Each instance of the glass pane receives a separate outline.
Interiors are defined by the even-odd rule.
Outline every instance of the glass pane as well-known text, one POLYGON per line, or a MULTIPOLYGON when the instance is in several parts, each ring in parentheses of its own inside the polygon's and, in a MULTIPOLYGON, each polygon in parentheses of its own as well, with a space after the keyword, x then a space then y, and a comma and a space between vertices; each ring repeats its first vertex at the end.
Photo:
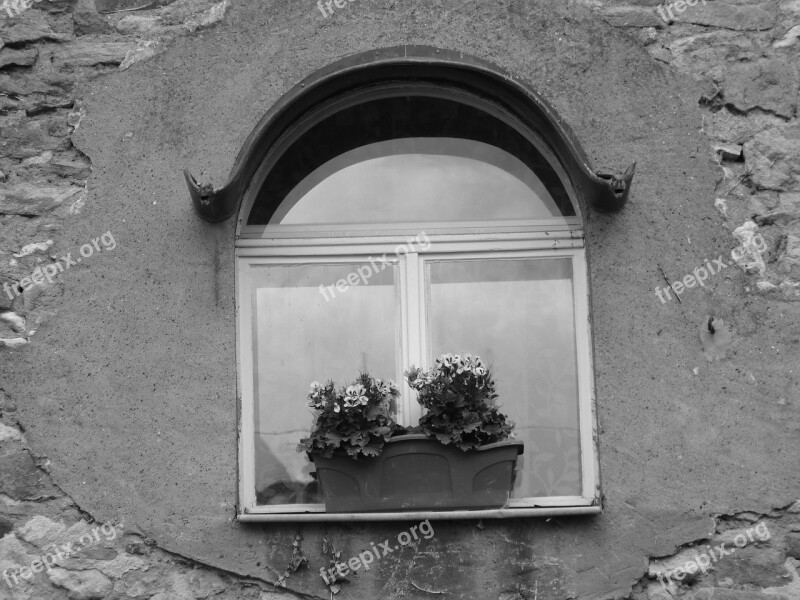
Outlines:
MULTIPOLYGON (((374 159, 414 155, 441 162, 444 157, 468 159, 449 164, 434 183, 445 192, 439 197, 414 180, 399 179, 401 186, 435 200, 433 204, 402 197, 402 203, 412 203, 406 213, 393 214, 377 220, 355 210, 355 205, 343 213, 351 223, 380 223, 402 218, 411 222, 419 222, 427 217, 425 211, 437 209, 440 199, 447 199, 442 204, 450 210, 459 205, 458 191, 465 191, 468 196, 482 191, 502 188, 513 197, 520 188, 515 178, 534 193, 524 197, 534 202, 529 209, 538 215, 542 208, 534 196, 546 206, 548 216, 576 216, 576 207, 552 161, 519 123, 509 122, 494 107, 475 98, 477 105, 463 101, 463 94, 449 98, 450 91, 440 86, 433 86, 427 90, 375 92, 377 96, 325 115, 298 136, 276 159, 259 188, 247 221, 248 225, 277 225, 283 223, 326 223, 325 219, 313 210, 304 210, 284 221, 289 211, 309 192, 339 171, 346 171, 318 191, 335 192, 342 186, 360 185, 357 176, 383 170, 406 172, 411 168, 398 159, 374 162, 352 170, 347 168, 374 159), (478 188, 473 190, 459 180, 453 189, 446 184, 453 169, 475 181, 478 188), (488 177, 480 177, 468 167, 476 162, 487 164, 480 166, 488 177), (536 180, 541 180, 547 192, 542 192, 536 180), (557 210, 553 210, 550 199, 554 199, 557 210), (522 162, 523 168, 509 155, 522 162)), ((362 197, 357 204, 372 211, 372 202, 383 206, 377 212, 393 211, 385 195, 392 185, 380 185, 380 177, 368 175, 358 192, 362 197)), ((451 215, 441 214, 435 219, 452 220, 455 215, 466 214, 471 219, 480 217, 460 208, 451 215)), ((335 209, 325 208, 336 223, 340 223, 339 202, 329 202, 335 209)), ((496 203, 501 196, 481 196, 485 204, 496 203)), ((310 204, 321 207, 325 199, 318 195, 310 204)), ((492 217, 483 220, 498 221, 492 217)))
POLYGON ((395 287, 395 267, 373 273, 366 284, 334 287, 362 265, 356 263, 340 264, 273 265, 253 267, 253 294, 255 429, 255 479, 258 504, 321 503, 307 456, 295 451, 300 439, 307 436, 314 417, 313 411, 305 405, 310 382, 333 380, 339 385, 353 380, 362 369, 379 378, 398 380, 397 358, 397 307, 395 287))
POLYGON ((541 259, 521 258, 517 259, 432 261, 428 263, 429 301, 428 312, 431 360, 443 352, 479 355, 494 371, 501 409, 515 422, 516 439, 525 442, 525 451, 512 498, 581 495, 581 486, 575 322, 573 304, 572 266, 570 258, 541 259))
POLYGON ((283 225, 448 222, 488 222, 542 219, 561 216, 561 212, 545 186, 532 170, 515 156, 497 147, 481 142, 464 139, 431 137, 397 139, 366 145, 340 155, 317 168, 290 193, 272 217, 270 223, 283 225))

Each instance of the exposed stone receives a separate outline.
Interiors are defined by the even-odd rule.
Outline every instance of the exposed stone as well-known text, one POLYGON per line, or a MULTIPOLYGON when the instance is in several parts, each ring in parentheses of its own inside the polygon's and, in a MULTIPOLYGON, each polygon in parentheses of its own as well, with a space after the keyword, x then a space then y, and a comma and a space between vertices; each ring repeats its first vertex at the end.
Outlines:
POLYGON ((769 59, 752 62, 737 63, 731 66, 725 75, 724 84, 724 101, 740 111, 745 112, 757 107, 787 118, 794 116, 797 106, 797 96, 799 83, 797 68, 794 61, 782 59, 769 59))
POLYGON ((6 45, 14 45, 47 40, 48 41, 64 42, 70 40, 71 36, 54 32, 43 18, 37 18, 32 15, 26 15, 25 20, 4 25, 0 23, 0 36, 4 41, 6 45))
POLYGON ((13 298, 9 298, 6 292, 2 290, 2 286, 4 283, 11 286, 15 283, 8 280, 0 279, 0 310, 10 310, 12 306, 13 298))
POLYGON ((786 571, 783 566, 784 560, 783 553, 778 548, 760 547, 753 544, 740 548, 732 548, 728 545, 725 550, 735 549, 735 554, 721 557, 714 565, 718 582, 728 577, 736 585, 753 585, 761 588, 786 584, 786 571))
POLYGON ((154 16, 132 15, 127 15, 119 20, 115 25, 116 30, 125 34, 143 34, 150 33, 159 27, 160 19, 154 16))
MULTIPOLYGON (((672 556, 651 561, 648 568, 648 575, 650 578, 669 577, 676 572, 677 569, 684 569, 688 563, 697 564, 697 559, 702 553, 702 548, 698 549, 693 547, 684 549, 672 556)), ((691 581, 697 578, 699 571, 687 574, 683 581, 691 581)))
MULTIPOLYGON (((19 540, 13 532, 0 538, 0 571, 10 568, 14 568, 20 565, 28 565, 35 558, 29 554, 28 546, 19 540)), ((8 499, 2 499, 3 503, 0 507, 8 503, 8 499)), ((4 586, 7 584, 2 582, 4 586)))
POLYGON ((719 71, 721 76, 725 64, 729 64, 747 60, 751 61, 759 58, 762 54, 760 47, 750 38, 731 31, 722 30, 702 33, 670 41, 668 47, 673 57, 671 64, 683 72, 703 75, 719 71))
POLYGON ((67 117, 67 124, 75 129, 79 127, 82 120, 85 115, 83 108, 77 108, 79 109, 70 112, 67 117))
POLYGON ((685 10, 680 13, 673 9, 674 21, 678 23, 685 23, 743 31, 760 31, 770 29, 776 25, 778 8, 776 0, 742 5, 724 0, 718 0, 707 3, 699 3, 695 6, 686 6, 685 10))
MULTIPOLYGON (((12 349, 21 347, 28 343, 25 338, 0 338, 0 348, 7 348, 12 349)), ((2 465, 2 461, 0 461, 0 465, 2 465)))
POLYGON ((744 155, 748 168, 752 168, 750 178, 758 189, 769 189, 781 191, 800 191, 800 163, 797 159, 800 154, 800 123, 794 123, 789 125, 773 128, 758 134, 749 142, 744 145, 744 155))
POLYGON ((759 292, 766 293, 780 290, 779 287, 767 281, 756 281, 756 287, 759 292))
MULTIPOLYGON (((10 533, 13 529, 13 524, 10 520, 0 517, 0 538, 4 537, 6 534, 10 533)), ((4 426, 0 422, 0 432, 4 426)))
POLYGON ((119 555, 116 551, 110 548, 106 548, 102 546, 91 546, 83 549, 82 551, 76 556, 98 561, 112 561, 119 555))
POLYGON ((225 585, 217 573, 195 570, 187 574, 187 582, 195 598, 209 598, 221 592, 225 589, 225 585))
POLYGON ((123 11, 127 11, 149 9, 168 5, 176 0, 96 0, 98 10, 103 13, 111 13, 123 11))
POLYGON ((30 157, 25 159, 21 162, 21 166, 28 167, 47 164, 52 158, 53 154, 51 151, 45 151, 41 155, 30 157))
POLYGON ((10 396, 1 389, 0 390, 0 412, 15 412, 17 407, 15 403, 10 396))
POLYGON ((117 579, 123 576, 130 571, 144 571, 148 569, 148 561, 138 557, 124 554, 119 555, 98 565, 97 568, 103 572, 108 577, 117 579))
POLYGON ((786 596, 770 595, 767 597, 760 592, 754 591, 744 591, 722 588, 704 588, 684 597, 688 600, 790 600, 786 596))
POLYGON ((101 600, 113 590, 113 583, 105 576, 97 570, 70 571, 60 568, 54 568, 49 572, 48 577, 53 584, 69 591, 68 597, 72 600, 101 600))
POLYGON ((104 64, 111 64, 118 65, 124 60, 128 52, 136 45, 132 42, 100 42, 79 38, 76 42, 57 48, 54 54, 54 59, 61 64, 67 66, 83 66, 87 67, 104 64))
POLYGON ((0 123, 0 156, 17 159, 23 159, 38 156, 44 151, 51 151, 64 148, 70 144, 66 140, 51 135, 43 130, 43 123, 37 121, 25 120, 4 126, 0 123))
POLYGON ((737 144, 723 143, 712 144, 712 148, 721 160, 728 160, 735 161, 741 159, 742 150, 742 146, 737 144))
POLYGON ((796 559, 800 560, 800 533, 789 533, 786 535, 787 551, 787 555, 796 559))
POLYGON ((737 548, 747 546, 752 544, 761 545, 771 544, 772 540, 772 534, 766 521, 762 521, 752 526, 725 530, 713 536, 711 542, 714 547, 723 542, 730 548, 737 548))
POLYGON ((617 27, 662 27, 666 24, 651 8, 635 6, 609 6, 603 8, 604 19, 611 25, 617 27))
MULTIPOLYGON (((7 113, 11 111, 15 111, 20 108, 20 102, 16 100, 9 98, 5 96, 0 96, 0 114, 7 113)), ((4 179, 0 178, 0 182, 4 179)))
POLYGON ((58 174, 66 177, 85 178, 89 176, 91 169, 91 165, 89 161, 82 158, 71 160, 67 158, 53 160, 50 165, 53 171, 58 174))
POLYGON ((733 234, 740 244, 731 254, 737 265, 744 269, 747 273, 756 274, 763 276, 765 272, 766 268, 762 253, 766 248, 762 238, 757 234, 758 226, 752 221, 748 221, 734 230, 733 234))
MULTIPOLYGON (((21 441, 23 438, 22 434, 19 429, 5 425, 4 423, 0 422, 0 442, 13 441, 21 441)), ((3 533, 0 533, 0 537, 2 537, 3 533)))
POLYGON ((785 244, 783 254, 779 256, 777 261, 779 269, 785 273, 789 274, 796 277, 800 277, 800 225, 787 230, 785 236, 785 244))
POLYGON ((780 283, 779 288, 786 298, 800 298, 800 280, 796 281, 788 278, 780 283))
POLYGON ((83 191, 83 188, 71 185, 59 187, 45 186, 39 186, 27 183, 20 183, 0 190, 0 214, 14 214, 28 216, 39 216, 60 205, 66 200, 83 191))
POLYGON ((42 94, 37 93, 24 97, 22 105, 28 116, 34 116, 43 112, 50 111, 59 108, 70 108, 73 104, 73 100, 65 96, 58 95, 42 94))
POLYGON ((755 111, 746 116, 732 113, 726 108, 703 115, 703 129, 707 135, 725 142, 737 144, 742 144, 763 130, 783 125, 785 121, 774 115, 755 111))
POLYGON ((110 32, 112 28, 107 19, 98 12, 94 0, 78 0, 73 10, 73 14, 74 30, 76 35, 97 34, 102 34, 110 32))
POLYGON ((785 48, 794 45, 800 38, 800 25, 795 25, 788 30, 782 37, 773 42, 773 48, 785 48))
POLYGON ((155 56, 157 52, 157 41, 143 41, 145 40, 138 42, 137 46, 129 51, 119 67, 120 70, 125 70, 135 63, 155 56))
POLYGON ((778 195, 779 200, 777 206, 769 210, 762 212, 754 217, 754 221, 760 226, 773 225, 778 225, 785 226, 794 222, 800 220, 800 193, 782 193, 778 195))
POLYGON ((0 73, 0 94, 15 96, 24 96, 28 94, 38 93, 45 94, 57 94, 62 91, 59 87, 44 79, 34 75, 18 75, 12 76, 4 73, 0 73))
POLYGON ((125 536, 125 551, 130 554, 144 556, 149 554, 149 547, 142 539, 136 536, 125 536))
POLYGON ((51 543, 64 542, 63 537, 67 527, 62 523, 54 521, 47 517, 40 515, 36 515, 19 528, 16 533, 19 538, 31 544, 39 546, 44 546, 51 543))
POLYGON ((11 255, 15 258, 21 258, 37 252, 45 252, 51 248, 54 244, 53 240, 48 240, 45 242, 31 243, 26 245, 22 247, 18 253, 14 253, 11 255))
POLYGON ((0 455, 0 472, 4 473, 0 483, 0 493, 6 495, 15 500, 34 500, 57 495, 57 491, 50 482, 48 477, 37 467, 30 454, 26 451, 20 451, 5 455, 0 455))
POLYGON ((726 199, 722 198, 715 198, 715 207, 727 220, 727 203, 726 199))
POLYGON ((10 48, 0 49, 0 68, 14 65, 17 66, 31 66, 35 64, 39 53, 36 48, 17 50, 10 48))
POLYGON ((24 333, 26 329, 26 320, 22 317, 13 312, 2 312, 0 315, 0 320, 4 321, 10 325, 11 329, 17 333, 24 333))
POLYGON ((657 29, 654 27, 646 27, 635 30, 635 34, 644 47, 655 43, 658 39, 657 29))
POLYGON ((197 30, 209 27, 219 22, 223 19, 228 7, 230 6, 230 0, 224 0, 216 3, 208 9, 204 11, 197 17, 191 17, 184 22, 183 26, 190 34, 197 30))

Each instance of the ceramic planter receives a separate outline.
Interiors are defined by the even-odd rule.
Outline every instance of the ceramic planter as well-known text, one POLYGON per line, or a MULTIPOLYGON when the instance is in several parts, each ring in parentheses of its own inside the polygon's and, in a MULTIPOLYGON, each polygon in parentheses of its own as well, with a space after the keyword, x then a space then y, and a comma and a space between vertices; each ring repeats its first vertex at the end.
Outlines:
POLYGON ((355 460, 346 455, 329 458, 312 456, 325 499, 326 511, 331 512, 347 512, 499 508, 506 504, 513 485, 517 458, 524 451, 524 444, 513 440, 484 445, 477 449, 466 452, 419 434, 396 436, 386 444, 378 457, 355 460))

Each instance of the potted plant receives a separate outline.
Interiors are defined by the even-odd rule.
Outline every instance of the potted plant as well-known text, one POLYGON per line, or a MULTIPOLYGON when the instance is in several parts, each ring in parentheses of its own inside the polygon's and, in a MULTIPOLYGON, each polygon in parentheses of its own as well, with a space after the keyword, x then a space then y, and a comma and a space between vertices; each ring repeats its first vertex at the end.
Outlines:
POLYGON ((332 380, 323 385, 313 381, 308 396, 308 406, 318 412, 309 437, 301 440, 297 451, 304 451, 316 459, 343 456, 354 459, 379 455, 384 445, 398 426, 393 417, 399 392, 394 383, 373 378, 367 373, 362 373, 350 386, 337 390, 332 380))
POLYGON ((417 427, 406 429, 394 423, 391 408, 399 393, 392 382, 384 383, 363 373, 353 386, 337 391, 331 381, 324 388, 313 383, 308 403, 319 412, 310 437, 302 440, 298 449, 307 452, 315 464, 328 512, 396 510, 469 509, 500 507, 506 504, 513 482, 517 456, 523 452, 523 444, 509 439, 514 425, 492 404, 497 396, 492 375, 478 357, 443 354, 427 372, 413 367, 405 375, 410 386, 419 393, 419 402, 428 410, 417 427))

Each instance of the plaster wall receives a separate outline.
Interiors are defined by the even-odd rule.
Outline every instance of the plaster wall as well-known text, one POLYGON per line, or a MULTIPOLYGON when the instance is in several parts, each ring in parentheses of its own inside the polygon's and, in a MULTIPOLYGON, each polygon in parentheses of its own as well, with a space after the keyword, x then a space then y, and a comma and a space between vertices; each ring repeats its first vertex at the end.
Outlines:
POLYGON ((181 171, 186 166, 200 179, 222 185, 247 135, 264 112, 298 81, 344 55, 397 45, 423 44, 466 53, 490 61, 525 80, 551 102, 575 132, 597 170, 620 172, 634 159, 639 163, 629 204, 618 214, 589 213, 587 222, 604 513, 595 517, 469 522, 434 522, 435 537, 383 559, 373 570, 358 573, 345 591, 353 597, 429 597, 426 588, 460 598, 626 597, 642 577, 648 557, 669 555, 689 540, 709 539, 718 515, 768 514, 798 498, 798 347, 800 335, 797 304, 765 301, 746 290, 746 275, 730 267, 702 289, 687 290, 681 301, 660 302, 653 292, 736 246, 713 202, 719 171, 699 124, 698 83, 653 58, 639 42, 576 3, 511 2, 352 2, 325 20, 311 3, 243 1, 234 4, 219 25, 173 41, 169 50, 124 71, 78 82, 83 118, 70 139, 93 164, 84 204, 61 220, 57 250, 77 256, 80 245, 111 231, 117 247, 86 259, 64 274, 58 316, 39 326, 32 344, 0 351, 2 389, 17 401, 17 417, 36 456, 45 457, 52 480, 95 520, 122 522, 168 551, 247 578, 274 580, 282 573, 298 532, 312 568, 292 574, 290 588, 311 597, 327 594, 316 571, 327 562, 320 550, 327 536, 347 558, 408 528, 402 523, 288 525, 239 523, 234 519, 237 483, 237 420, 233 238, 234 223, 206 224, 193 213, 181 171), (699 336, 710 316, 730 323, 733 342, 721 360, 707 361, 699 336))

